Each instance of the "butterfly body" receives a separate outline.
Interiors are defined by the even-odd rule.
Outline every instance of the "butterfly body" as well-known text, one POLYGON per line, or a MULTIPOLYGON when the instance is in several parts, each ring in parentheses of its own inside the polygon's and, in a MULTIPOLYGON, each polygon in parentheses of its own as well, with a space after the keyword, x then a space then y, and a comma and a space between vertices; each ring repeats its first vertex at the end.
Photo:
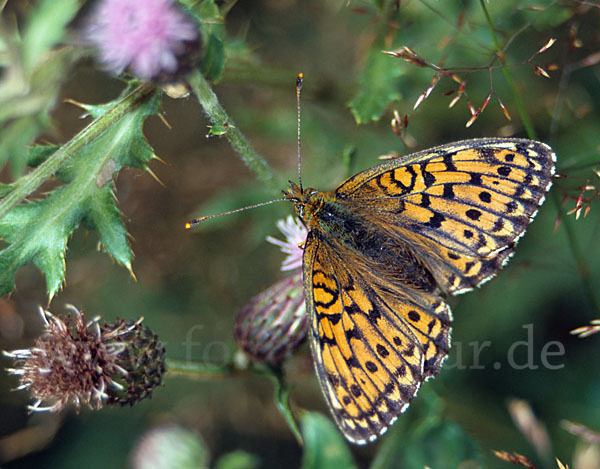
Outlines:
POLYGON ((292 189, 286 194, 294 201, 297 214, 307 226, 316 242, 333 244, 337 251, 343 252, 349 263, 358 262, 377 272, 379 277, 386 277, 407 287, 417 288, 431 292, 437 288, 432 275, 406 243, 398 241, 379 225, 370 222, 368 216, 360 213, 354 205, 352 200, 337 196, 335 192, 320 192, 311 188, 303 191, 296 185, 292 183, 292 189))
POLYGON ((554 173, 554 154, 546 144, 522 139, 475 139, 444 145, 386 162, 356 174, 330 192, 303 189, 294 183, 284 193, 309 231, 304 247, 303 262, 304 289, 310 325, 310 342, 316 370, 325 398, 337 424, 348 440, 360 444, 376 440, 407 407, 424 381, 438 373, 450 347, 451 313, 444 296, 470 290, 495 275, 514 251, 515 246, 541 205, 554 173))

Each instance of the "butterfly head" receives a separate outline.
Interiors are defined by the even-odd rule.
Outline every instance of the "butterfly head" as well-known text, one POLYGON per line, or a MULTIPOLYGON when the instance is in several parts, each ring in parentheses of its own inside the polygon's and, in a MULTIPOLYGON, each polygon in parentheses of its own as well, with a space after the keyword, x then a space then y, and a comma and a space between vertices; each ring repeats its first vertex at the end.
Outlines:
POLYGON ((297 215, 309 229, 314 222, 315 217, 323 203, 323 199, 320 195, 320 192, 313 188, 302 188, 297 184, 289 180, 290 186, 288 189, 283 191, 285 199, 291 201, 294 205, 294 209, 297 215))

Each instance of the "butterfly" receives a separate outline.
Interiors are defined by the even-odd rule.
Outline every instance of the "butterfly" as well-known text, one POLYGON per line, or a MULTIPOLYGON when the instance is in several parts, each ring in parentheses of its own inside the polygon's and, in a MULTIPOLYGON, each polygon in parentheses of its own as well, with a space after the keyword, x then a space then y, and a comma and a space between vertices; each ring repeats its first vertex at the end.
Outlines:
POLYGON ((494 276, 513 254, 518 239, 522 236, 543 202, 551 184, 556 158, 551 148, 544 143, 518 138, 480 138, 446 144, 385 162, 352 176, 331 192, 322 192, 292 183, 284 193, 285 198, 293 203, 297 215, 309 230, 303 249, 303 282, 310 329, 309 338, 317 376, 329 408, 340 430, 351 443, 362 444, 374 441, 404 412, 424 381, 438 374, 450 348, 451 312, 445 297, 471 290, 494 276))

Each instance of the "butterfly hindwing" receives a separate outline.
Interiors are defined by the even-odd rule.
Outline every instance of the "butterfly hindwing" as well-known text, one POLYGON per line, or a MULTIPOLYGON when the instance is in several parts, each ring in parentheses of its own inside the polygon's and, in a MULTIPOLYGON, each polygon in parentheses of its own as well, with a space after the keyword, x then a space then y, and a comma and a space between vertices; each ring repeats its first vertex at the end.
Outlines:
POLYGON ((436 374, 449 349, 450 316, 449 307, 434 295, 410 295, 398 290, 396 285, 386 284, 384 279, 361 263, 349 262, 352 253, 333 241, 320 238, 317 232, 311 232, 306 243, 304 257, 304 278, 307 303, 311 322, 311 345, 318 377, 329 407, 339 427, 348 439, 356 443, 371 441, 384 432, 400 413, 404 411, 427 376, 436 374))

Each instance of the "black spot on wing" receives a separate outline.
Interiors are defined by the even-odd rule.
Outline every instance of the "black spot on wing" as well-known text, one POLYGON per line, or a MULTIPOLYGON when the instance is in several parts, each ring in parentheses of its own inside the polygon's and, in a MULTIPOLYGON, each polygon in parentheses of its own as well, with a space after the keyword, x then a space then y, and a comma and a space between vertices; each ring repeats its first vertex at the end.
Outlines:
POLYGON ((346 337, 349 342, 352 339, 356 339, 360 340, 364 337, 363 336, 360 330, 354 327, 355 328, 347 329, 345 332, 346 337))
POLYGON ((505 222, 504 219, 500 218, 498 218, 495 222, 493 227, 492 230, 493 232, 497 232, 501 231, 504 227, 505 226, 505 222))
POLYGON ((456 167, 452 157, 456 154, 454 153, 446 153, 443 158, 443 161, 446 166, 446 171, 456 171, 456 167))
POLYGON ((510 167, 506 166, 502 166, 497 169, 498 174, 503 177, 508 177, 512 171, 510 167))
POLYGON ((480 216, 481 218, 481 212, 478 210, 474 209, 470 209, 465 212, 465 213, 467 216, 469 218, 475 221, 479 220, 480 216))
POLYGON ((482 181, 481 174, 475 173, 471 173, 470 176, 470 184, 477 185, 479 186, 482 185, 482 181))
POLYGON ((487 147, 478 147, 477 150, 482 159, 488 162, 492 162, 495 161, 495 158, 497 150, 493 148, 487 147))
POLYGON ((371 361, 367 361, 365 364, 366 369, 370 372, 373 373, 377 372, 378 368, 376 364, 371 361))
POLYGON ((448 200, 454 200, 455 196, 454 190, 453 189, 453 185, 448 183, 449 184, 444 184, 443 193, 442 197, 448 200))
POLYGON ((412 310, 408 312, 408 316, 411 321, 416 322, 420 321, 420 314, 416 311, 412 310))
POLYGON ((387 348, 380 344, 377 344, 376 348, 377 352, 382 358, 387 358, 385 357, 389 356, 389 352, 387 349, 387 348))
POLYGON ((426 170, 427 163, 423 163, 421 166, 421 171, 422 173, 425 186, 428 187, 432 186, 435 182, 436 180, 435 176, 426 170))
POLYGON ((490 203, 491 201, 491 195, 490 193, 486 191, 483 191, 479 193, 479 198, 482 202, 486 203, 490 203))
POLYGON ((437 212, 434 212, 431 217, 430 219, 426 224, 426 225, 431 227, 432 228, 440 228, 442 223, 447 219, 444 216, 437 212))

